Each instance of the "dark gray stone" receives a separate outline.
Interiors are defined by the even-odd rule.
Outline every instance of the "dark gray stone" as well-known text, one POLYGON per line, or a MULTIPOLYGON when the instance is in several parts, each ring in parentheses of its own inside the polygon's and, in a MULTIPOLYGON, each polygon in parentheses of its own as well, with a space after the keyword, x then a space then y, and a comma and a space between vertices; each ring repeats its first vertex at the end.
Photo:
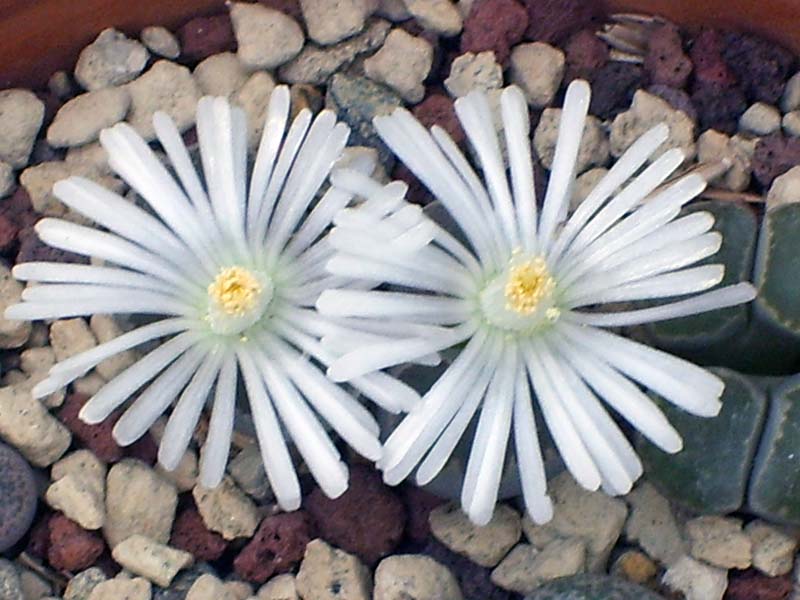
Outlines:
POLYGON ((33 471, 28 462, 12 447, 0 442, 0 500, 0 553, 12 547, 23 537, 30 527, 36 511, 37 501, 37 487, 33 471))
POLYGON ((392 154, 377 134, 372 123, 373 117, 391 114, 395 108, 402 106, 402 99, 389 89, 364 77, 337 73, 332 79, 329 85, 326 100, 328 107, 336 110, 339 118, 351 127, 350 145, 365 145, 375 147, 379 153, 380 161, 390 170, 393 159, 392 154))
POLYGON ((214 569, 206 563, 197 563, 190 568, 179 573, 172 582, 168 588, 161 588, 157 586, 153 586, 153 593, 152 600, 185 600, 189 590, 198 578, 205 574, 210 574, 216 577, 218 576, 214 569))
POLYGON ((545 584, 527 596, 525 600, 663 600, 663 597, 645 588, 621 579, 604 575, 590 574, 581 574, 569 577, 561 578, 545 584))
POLYGON ((25 600, 22 590, 19 574, 13 564, 6 560, 0 558, 0 597, 4 600, 25 600))

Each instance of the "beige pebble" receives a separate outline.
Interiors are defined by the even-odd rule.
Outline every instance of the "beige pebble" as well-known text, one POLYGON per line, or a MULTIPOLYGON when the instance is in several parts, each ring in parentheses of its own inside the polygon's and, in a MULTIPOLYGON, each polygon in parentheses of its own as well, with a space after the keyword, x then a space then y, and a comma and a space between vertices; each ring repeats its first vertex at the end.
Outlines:
POLYGON ((141 535, 136 534, 117 544, 112 551, 112 556, 116 562, 133 573, 144 577, 162 587, 168 586, 177 573, 182 569, 192 564, 194 558, 190 553, 167 546, 141 535))
POLYGON ((204 488, 198 484, 193 488, 193 496, 205 524, 209 529, 221 534, 227 541, 240 537, 251 537, 255 531, 259 520, 258 512, 255 505, 233 482, 230 478, 226 477, 219 486, 213 489, 204 488))
POLYGON ((496 566, 521 537, 521 524, 519 514, 503 503, 498 505, 490 522, 485 526, 481 527, 473 524, 457 505, 450 503, 435 508, 429 515, 429 522, 433 536, 453 551, 466 556, 481 566, 490 567, 496 566))
POLYGON ((355 556, 330 546, 320 539, 315 539, 308 544, 296 579, 297 591, 303 600, 371 600, 372 580, 369 569, 355 556))
POLYGON ((57 460, 66 452, 71 442, 71 434, 65 426, 48 412, 41 402, 31 397, 29 389, 15 386, 0 387, 0 436, 16 448, 34 465, 42 467, 48 466, 57 460))
POLYGON ((168 542, 177 504, 177 492, 175 486, 159 475, 152 469, 140 461, 132 459, 124 459, 110 468, 106 483, 106 501, 107 517, 103 532, 111 548, 134 534, 140 534, 160 543, 168 542))
POLYGON ((98 584, 93 588, 87 600, 150 600, 152 592, 151 589, 151 583, 145 579, 139 578, 128 579, 120 578, 115 578, 98 584))

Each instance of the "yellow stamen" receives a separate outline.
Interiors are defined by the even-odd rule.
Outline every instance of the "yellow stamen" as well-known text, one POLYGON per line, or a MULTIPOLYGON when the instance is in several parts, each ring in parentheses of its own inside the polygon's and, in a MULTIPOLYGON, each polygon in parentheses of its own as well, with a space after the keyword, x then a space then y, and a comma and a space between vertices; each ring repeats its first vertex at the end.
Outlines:
POLYGON ((210 297, 225 314, 241 316, 254 307, 258 301, 262 290, 262 285, 250 271, 241 267, 233 266, 221 270, 213 282, 209 285, 207 290, 210 297))
POLYGON ((506 310, 512 310, 523 315, 529 315, 534 312, 542 299, 546 297, 553 291, 555 284, 547 269, 544 258, 538 257, 512 266, 505 287, 506 310))

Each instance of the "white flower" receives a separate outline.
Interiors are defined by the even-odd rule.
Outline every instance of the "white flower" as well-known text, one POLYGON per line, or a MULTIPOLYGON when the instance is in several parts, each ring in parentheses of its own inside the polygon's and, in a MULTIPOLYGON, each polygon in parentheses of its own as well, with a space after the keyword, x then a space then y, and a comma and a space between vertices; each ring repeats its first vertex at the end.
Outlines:
MULTIPOLYGON (((224 476, 232 432, 239 374, 243 380, 268 477, 281 507, 289 511, 300 506, 300 486, 284 436, 286 431, 325 493, 333 498, 346 490, 349 472, 320 421, 324 421, 360 454, 374 460, 381 456, 378 427, 370 412, 320 371, 332 358, 319 343, 319 335, 338 330, 337 320, 318 315, 313 306, 321 290, 348 284, 347 279, 327 274, 324 265, 332 251, 324 239, 334 214, 351 200, 350 193, 332 189, 315 199, 350 135, 348 127, 327 110, 314 117, 304 108, 289 126, 289 91, 279 86, 271 97, 264 129, 248 186, 245 114, 222 98, 202 98, 197 107, 197 127, 204 184, 173 121, 163 113, 154 115, 155 131, 177 180, 128 124, 118 124, 100 135, 111 166, 148 203, 145 210, 88 180, 75 177, 56 183, 53 191, 60 200, 107 231, 52 218, 41 219, 35 227, 41 240, 51 246, 104 261, 107 266, 39 262, 16 265, 13 272, 18 279, 42 282, 23 291, 23 301, 7 309, 7 319, 51 319, 94 314, 133 313, 150 316, 151 322, 53 366, 48 377, 33 389, 37 398, 69 384, 105 359, 146 342, 161 340, 159 345, 106 384, 84 406, 79 416, 87 423, 99 423, 130 398, 136 397, 113 428, 114 437, 122 446, 135 442, 176 399, 159 450, 159 460, 168 470, 178 466, 207 400, 213 396, 213 408, 200 462, 200 483, 211 488, 224 476)), ((419 398, 412 389, 382 373, 352 380, 352 386, 390 410, 406 409, 419 398)), ((369 172, 374 165, 362 164, 358 167, 369 172)))
POLYGON ((689 266, 718 251, 722 237, 711 229, 714 219, 706 211, 679 217, 680 208, 703 190, 706 183, 698 174, 661 186, 684 159, 680 150, 669 150, 645 166, 669 134, 666 125, 656 126, 631 146, 571 216, 566 215, 590 96, 589 85, 578 80, 567 91, 550 180, 541 211, 536 206, 526 101, 518 87, 504 89, 500 104, 510 172, 508 179, 486 96, 475 92, 455 102, 457 114, 482 167, 483 183, 442 128, 427 130, 404 109, 374 120, 379 135, 440 202, 459 229, 439 227, 402 200, 402 184, 379 185, 362 175, 347 170, 332 174, 333 185, 368 199, 359 207, 342 210, 329 239, 339 252, 327 263, 330 273, 393 286, 395 290, 329 290, 316 303, 321 313, 357 321, 373 319, 394 333, 366 340, 343 333, 325 336, 321 341, 340 355, 327 372, 335 381, 348 381, 406 361, 432 362, 439 351, 465 343, 458 356, 388 438, 379 465, 390 485, 405 479, 419 464, 415 480, 424 485, 440 471, 480 406, 480 414, 461 493, 462 507, 474 522, 485 525, 492 516, 511 430, 527 511, 536 522, 546 522, 552 515, 532 404, 534 397, 566 466, 582 487, 626 494, 643 469, 630 444, 602 405, 600 399, 666 452, 680 451, 682 439, 637 383, 693 414, 710 417, 719 411, 723 382, 705 369, 605 330, 702 312, 749 301, 755 296, 751 285, 739 284, 653 307, 605 313, 595 305, 687 295, 708 290, 723 279, 722 265, 689 266))

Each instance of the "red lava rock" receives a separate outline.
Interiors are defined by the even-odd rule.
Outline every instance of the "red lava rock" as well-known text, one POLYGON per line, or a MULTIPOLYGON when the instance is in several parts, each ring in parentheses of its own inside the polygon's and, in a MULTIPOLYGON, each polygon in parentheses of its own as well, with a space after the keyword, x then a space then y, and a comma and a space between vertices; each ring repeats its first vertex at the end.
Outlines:
POLYGON ((528 14, 525 8, 514 0, 479 0, 473 6, 464 24, 461 40, 461 52, 472 52, 476 53, 489 50, 494 51, 497 62, 504 65, 510 56, 510 47, 521 41, 528 26, 528 14))
POLYGON ((367 564, 373 565, 396 548, 402 537, 406 520, 405 508, 395 492, 383 484, 380 475, 369 467, 355 465, 350 468, 350 481, 348 490, 337 499, 328 499, 319 488, 315 488, 305 501, 305 508, 316 521, 321 537, 330 543, 358 556, 367 564))
POLYGON ((633 98, 635 91, 641 87, 643 72, 640 66, 629 63, 613 61, 596 71, 591 81, 592 87, 592 94, 590 106, 590 113, 602 119, 612 118, 618 113, 628 109, 633 98))
POLYGON ((213 54, 232 50, 236 47, 234 34, 231 21, 227 14, 206 17, 198 17, 190 20, 178 30, 183 56, 195 60, 201 60, 213 54))
POLYGON ((131 458, 135 458, 151 466, 155 464, 157 460, 158 446, 149 431, 132 444, 123 450, 126 456, 131 458))
POLYGON ((15 545, 25 534, 31 526, 37 506, 37 488, 32 468, 26 460, 11 446, 0 442, 0 497, 2 501, 0 505, 0 552, 7 550, 15 545))
POLYGON ((684 52, 680 33, 675 25, 663 25, 655 30, 648 39, 648 46, 644 61, 644 70, 649 76, 652 83, 665 85, 680 89, 685 86, 692 70, 692 62, 684 52))
POLYGON ((690 97, 684 90, 678 89, 662 84, 655 84, 647 87, 648 92, 661 98, 670 104, 672 107, 682 111, 695 121, 697 120, 697 112, 692 102, 690 97))
POLYGON ((266 517, 261 523, 253 538, 234 560, 234 571, 245 580, 262 584, 274 574, 287 572, 302 560, 306 546, 314 537, 313 527, 309 515, 303 510, 266 517))
POLYGON ((39 239, 34 229, 29 227, 20 230, 17 237, 20 243, 15 262, 18 263, 34 261, 43 261, 76 263, 89 264, 89 258, 74 253, 54 248, 42 243, 39 239))
POLYGON ((690 57, 694 67, 694 78, 696 83, 710 83, 725 86, 731 86, 737 83, 736 78, 728 67, 722 56, 724 45, 722 35, 718 30, 707 29, 702 31, 693 41, 690 51, 690 57))
POLYGON ((170 542, 171 546, 190 552, 197 561, 212 561, 217 559, 224 553, 228 544, 221 535, 208 529, 203 521, 201 516, 195 507, 189 507, 178 515, 173 525, 170 542))
POLYGON ((741 89, 737 86, 730 86, 711 83, 696 83, 690 98, 697 112, 697 116, 701 131, 712 128, 725 133, 732 134, 737 130, 739 117, 747 109, 747 102, 741 89))
POLYGON ((406 534, 411 541, 418 543, 422 543, 426 542, 430 534, 430 528, 428 519, 431 511, 446 501, 437 496, 421 488, 411 485, 406 485, 401 488, 401 492, 407 512, 408 520, 406 528, 406 534))
POLYGON ((19 227, 4 215, 0 214, 0 252, 6 251, 16 242, 19 232, 19 227))
POLYGON ((738 79, 741 86, 751 101, 761 101, 775 104, 781 96, 793 62, 793 56, 789 51, 771 42, 751 34, 739 33, 727 33, 724 38, 725 44, 722 55, 730 69, 738 79))
POLYGON ((397 162, 394 167, 391 174, 391 179, 403 181, 408 187, 406 194, 406 199, 411 203, 424 206, 434 201, 435 198, 410 170, 404 164, 397 162))
POLYGON ((527 39, 534 41, 555 42, 560 40, 572 33, 586 27, 602 14, 602 4, 596 0, 524 0, 528 15, 528 26, 526 34, 527 39))
POLYGON ((437 124, 446 131, 453 139, 457 144, 461 144, 465 138, 464 132, 456 115, 454 107, 453 100, 442 94, 435 93, 430 95, 414 107, 412 112, 421 123, 427 128, 437 124))
POLYGON ((117 462, 124 456, 123 449, 113 440, 112 431, 118 415, 113 415, 97 425, 89 425, 80 420, 78 415, 82 407, 89 398, 82 394, 74 393, 68 395, 58 413, 58 417, 80 443, 88 448, 101 460, 107 463, 117 462))
POLYGON ((299 2, 296 0, 258 0, 259 3, 270 8, 280 11, 292 17, 296 20, 302 23, 303 21, 303 17, 299 2))
POLYGON ((27 191, 20 185, 8 199, 0 201, 0 251, 7 251, 18 241, 21 230, 32 226, 39 218, 33 209, 27 191))
POLYGON ((727 589, 723 598, 725 600, 785 600, 790 597, 793 589, 792 579, 790 575, 778 577, 769 577, 752 569, 740 572, 732 571, 727 589))
POLYGON ((596 36, 591 30, 582 30, 571 36, 564 48, 566 69, 565 74, 565 81, 568 82, 576 78, 591 79, 595 71, 605 66, 609 58, 609 48, 607 44, 596 36))
POLYGON ((53 513, 46 511, 41 513, 31 529, 25 550, 28 554, 41 560, 47 560, 47 556, 50 543, 50 537, 49 522, 52 517, 53 513))
POLYGON ((48 552, 48 560, 55 569, 66 571, 77 571, 85 569, 94 564, 102 553, 105 546, 102 538, 97 534, 84 530, 76 523, 59 513, 54 515, 49 521, 50 541, 48 552))
POLYGON ((768 188, 772 183, 774 179, 800 163, 800 139, 793 137, 786 137, 779 133, 774 133, 760 139, 756 146, 752 162, 753 174, 757 180, 764 188, 768 188))
POLYGON ((458 581, 465 600, 510 600, 514 597, 510 592, 496 587, 491 580, 491 569, 482 567, 471 561, 467 558, 454 553, 434 539, 431 539, 421 552, 429 556, 450 570, 458 581))

